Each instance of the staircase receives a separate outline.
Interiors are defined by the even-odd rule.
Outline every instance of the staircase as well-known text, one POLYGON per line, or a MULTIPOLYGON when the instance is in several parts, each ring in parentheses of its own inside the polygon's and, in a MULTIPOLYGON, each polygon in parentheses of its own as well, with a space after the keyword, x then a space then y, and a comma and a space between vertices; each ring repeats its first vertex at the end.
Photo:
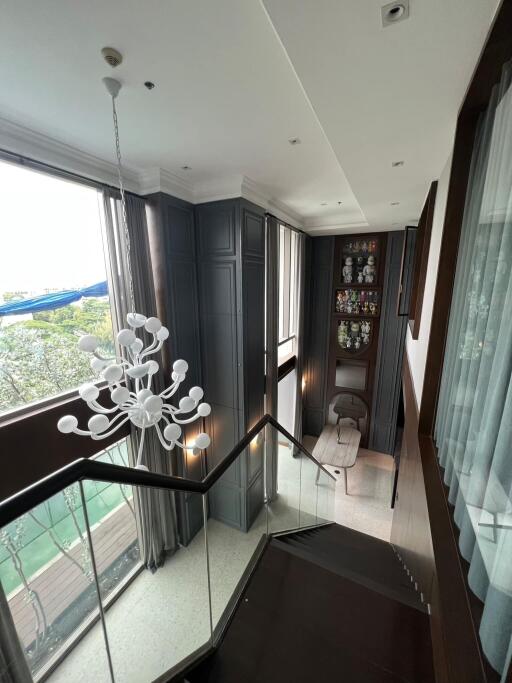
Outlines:
POLYGON ((279 535, 271 539, 246 589, 223 640, 217 650, 185 678, 190 683, 335 683, 434 683, 428 612, 390 544, 339 525, 331 525, 279 535))

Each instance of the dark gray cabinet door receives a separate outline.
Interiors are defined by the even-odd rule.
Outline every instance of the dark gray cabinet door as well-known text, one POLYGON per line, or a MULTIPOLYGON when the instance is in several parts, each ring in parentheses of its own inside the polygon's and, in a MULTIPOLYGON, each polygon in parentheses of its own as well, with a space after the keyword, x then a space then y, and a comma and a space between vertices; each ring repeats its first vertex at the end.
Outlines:
MULTIPOLYGON (((199 308, 204 389, 213 408, 207 427, 212 437, 212 444, 208 451, 208 466, 209 470, 224 458, 251 426, 264 414, 264 330, 265 252, 264 211, 241 198, 203 204, 195 207, 198 252, 199 308)), ((210 515, 225 523, 247 531, 260 509, 263 499, 263 446, 259 444, 248 449, 224 475, 209 494, 210 515)))
POLYGON ((308 240, 306 247, 307 287, 309 291, 309 300, 307 304, 305 327, 306 332, 305 339, 306 377, 307 381, 305 395, 304 418, 304 434, 319 435, 326 422, 326 397, 329 354, 329 338, 332 304, 332 290, 334 247, 334 237, 316 237, 308 240))
MULTIPOLYGON (((372 420, 369 443, 369 448, 380 452, 393 454, 394 452, 401 384, 401 373, 408 317, 398 315, 398 302, 402 264, 402 256, 405 231, 388 232, 388 236, 379 338, 379 344, 376 367, 375 386, 372 410, 372 420)), ((407 252, 404 256, 402 280, 407 291, 402 292, 402 300, 407 301, 410 280, 411 254, 407 252)), ((411 241, 409 251, 414 246, 411 241)))

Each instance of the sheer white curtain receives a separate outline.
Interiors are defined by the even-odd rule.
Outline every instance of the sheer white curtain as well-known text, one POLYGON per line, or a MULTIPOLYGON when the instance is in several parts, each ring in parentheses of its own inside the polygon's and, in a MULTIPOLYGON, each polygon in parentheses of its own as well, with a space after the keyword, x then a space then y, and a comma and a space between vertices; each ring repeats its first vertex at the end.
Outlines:
POLYGON ((505 680, 511 657, 512 609, 512 247, 512 62, 504 66, 501 82, 495 88, 487 111, 481 116, 474 149, 466 201, 439 402, 436 433, 440 464, 444 467, 450 502, 455 506, 455 521, 460 530, 460 551, 470 565, 468 578, 470 587, 484 603, 480 634, 483 650, 491 665, 505 680))

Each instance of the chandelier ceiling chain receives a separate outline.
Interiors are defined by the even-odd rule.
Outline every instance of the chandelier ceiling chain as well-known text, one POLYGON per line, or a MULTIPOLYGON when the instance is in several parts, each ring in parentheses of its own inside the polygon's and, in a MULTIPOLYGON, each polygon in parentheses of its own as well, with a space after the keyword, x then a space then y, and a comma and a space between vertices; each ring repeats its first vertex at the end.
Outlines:
POLYGON ((122 171, 122 166, 118 120, 115 100, 118 93, 111 93, 112 105, 112 110, 114 129, 117 164, 118 180, 121 197, 122 219, 125 240, 127 267, 128 272, 129 290, 131 312, 135 315, 135 302, 133 281, 131 263, 131 243, 128 225, 126 202, 125 192, 122 171))
POLYGON ((91 382, 79 387, 79 395, 95 414, 88 420, 88 430, 79 429, 76 416, 68 415, 61 417, 57 425, 60 432, 88 436, 95 440, 103 439, 111 436, 122 426, 129 421, 132 426, 140 430, 136 468, 148 470, 143 463, 145 432, 147 428, 154 427, 161 446, 170 452, 176 445, 182 449, 196 454, 210 445, 210 437, 205 433, 199 433, 191 442, 182 437, 182 425, 188 425, 211 414, 211 406, 202 401, 204 391, 198 385, 191 388, 188 395, 181 398, 177 407, 168 402, 186 378, 188 364, 183 358, 174 362, 170 386, 156 395, 151 388, 154 375, 159 372, 159 364, 148 357, 159 352, 169 336, 169 330, 155 317, 147 317, 136 312, 131 262, 131 244, 128 225, 125 191, 123 182, 118 123, 115 100, 122 85, 116 79, 104 78, 104 83, 112 98, 113 118, 118 174, 122 211, 122 226, 124 230, 130 301, 130 311, 127 315, 128 328, 121 329, 117 335, 117 341, 125 356, 104 357, 100 351, 100 340, 92 334, 86 334, 79 339, 78 346, 80 350, 92 354, 91 368, 107 381, 112 407, 101 405, 98 400, 100 391, 97 385, 91 382), (145 348, 143 340, 136 336, 135 329, 143 328, 152 336, 152 340, 145 348), (133 391, 127 386, 131 381, 133 391))

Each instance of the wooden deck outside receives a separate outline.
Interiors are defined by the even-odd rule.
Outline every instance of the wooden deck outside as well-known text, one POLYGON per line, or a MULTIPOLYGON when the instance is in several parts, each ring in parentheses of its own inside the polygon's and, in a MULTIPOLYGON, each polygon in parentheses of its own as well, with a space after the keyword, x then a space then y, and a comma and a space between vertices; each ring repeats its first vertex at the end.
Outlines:
MULTIPOLYGON (((84 566, 83 547, 80 541, 69 551, 69 555, 77 562, 79 567, 68 557, 62 554, 37 576, 29 581, 30 588, 38 593, 43 607, 48 625, 55 621, 91 583, 80 568, 84 566)), ((124 504, 92 530, 92 543, 97 567, 99 575, 109 567, 137 537, 135 520, 128 504, 124 504)), ((9 600, 9 605, 20 640, 25 648, 34 640, 37 634, 34 611, 27 599, 26 590, 22 589, 9 600)), ((87 545, 87 535, 83 536, 87 545)))

